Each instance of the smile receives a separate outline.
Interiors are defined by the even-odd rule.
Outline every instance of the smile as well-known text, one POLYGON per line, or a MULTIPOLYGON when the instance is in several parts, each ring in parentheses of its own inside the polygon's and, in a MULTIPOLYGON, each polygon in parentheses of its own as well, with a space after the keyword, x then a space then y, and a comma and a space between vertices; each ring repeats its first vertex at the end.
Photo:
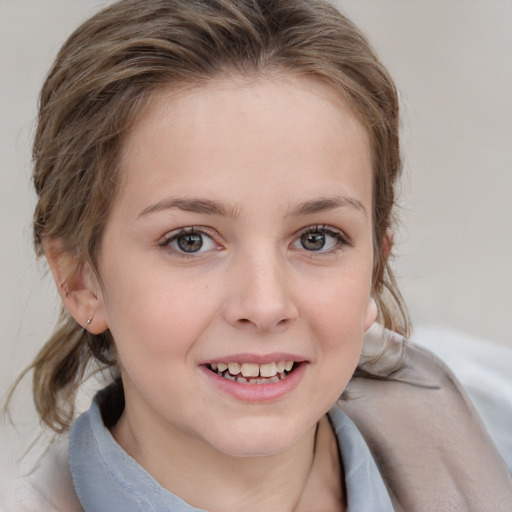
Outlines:
POLYGON ((246 384, 268 384, 277 383, 286 378, 286 376, 294 370, 297 365, 294 361, 278 361, 260 364, 256 363, 241 362, 217 363, 211 363, 207 365, 208 369, 220 376, 228 380, 246 384))

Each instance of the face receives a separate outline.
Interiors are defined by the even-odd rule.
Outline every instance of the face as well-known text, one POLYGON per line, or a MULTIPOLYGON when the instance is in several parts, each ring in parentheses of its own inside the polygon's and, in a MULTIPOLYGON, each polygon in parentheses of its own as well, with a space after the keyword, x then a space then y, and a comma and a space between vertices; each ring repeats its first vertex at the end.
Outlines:
POLYGON ((357 120, 329 89, 309 81, 284 77, 254 81, 218 80, 196 90, 161 92, 133 128, 124 145, 122 157, 123 181, 107 224, 99 257, 99 271, 102 282, 99 312, 115 339, 126 395, 124 418, 150 439, 165 438, 182 446, 187 443, 230 455, 247 456, 273 454, 286 450, 303 437, 335 402, 356 368, 364 333, 376 316, 371 302, 372 250, 372 167, 367 134, 357 120))

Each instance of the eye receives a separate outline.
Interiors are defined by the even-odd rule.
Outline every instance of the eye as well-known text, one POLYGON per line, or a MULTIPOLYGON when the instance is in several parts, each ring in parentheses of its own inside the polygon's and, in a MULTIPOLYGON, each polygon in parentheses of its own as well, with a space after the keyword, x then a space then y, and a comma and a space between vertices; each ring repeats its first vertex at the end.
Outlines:
POLYGON ((160 243, 159 245, 167 248, 177 253, 187 254, 202 253, 219 248, 218 244, 203 230, 196 228, 183 228, 177 231, 169 233, 160 243))
POLYGON ((312 251, 318 251, 324 248, 326 244, 326 237, 325 233, 316 232, 318 233, 306 233, 301 236, 300 239, 301 244, 304 249, 312 251))
POLYGON ((333 252, 349 244, 347 240, 340 231, 338 231, 333 228, 325 226, 313 226, 306 229, 292 245, 293 249, 303 249, 312 252, 320 252, 324 253, 329 252, 333 252))

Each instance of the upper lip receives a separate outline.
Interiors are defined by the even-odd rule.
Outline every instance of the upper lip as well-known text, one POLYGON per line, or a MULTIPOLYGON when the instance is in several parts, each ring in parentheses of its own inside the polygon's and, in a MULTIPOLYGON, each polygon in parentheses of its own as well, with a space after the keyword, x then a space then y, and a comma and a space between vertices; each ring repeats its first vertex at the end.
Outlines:
POLYGON ((241 363, 249 363, 262 364, 274 362, 285 361, 302 362, 308 359, 297 354, 283 353, 259 354, 243 353, 232 354, 205 360, 199 363, 201 365, 236 362, 241 363))

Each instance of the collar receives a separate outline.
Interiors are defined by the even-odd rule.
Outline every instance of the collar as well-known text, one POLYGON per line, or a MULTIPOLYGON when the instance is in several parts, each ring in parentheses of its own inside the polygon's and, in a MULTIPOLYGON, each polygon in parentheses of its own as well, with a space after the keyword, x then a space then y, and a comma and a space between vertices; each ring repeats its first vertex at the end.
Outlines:
MULTIPOLYGON (((69 452, 71 471, 76 492, 85 512, 92 512, 108 510, 112 512, 162 512, 171 510, 175 512, 206 512, 201 509, 194 508, 172 493, 164 488, 131 457, 116 442, 103 422, 100 407, 101 397, 108 389, 97 394, 89 410, 78 418, 71 430, 69 452)), ((393 512, 393 508, 383 480, 367 445, 358 429, 350 419, 337 405, 328 413, 336 435, 343 462, 348 503, 347 512, 393 512)))

